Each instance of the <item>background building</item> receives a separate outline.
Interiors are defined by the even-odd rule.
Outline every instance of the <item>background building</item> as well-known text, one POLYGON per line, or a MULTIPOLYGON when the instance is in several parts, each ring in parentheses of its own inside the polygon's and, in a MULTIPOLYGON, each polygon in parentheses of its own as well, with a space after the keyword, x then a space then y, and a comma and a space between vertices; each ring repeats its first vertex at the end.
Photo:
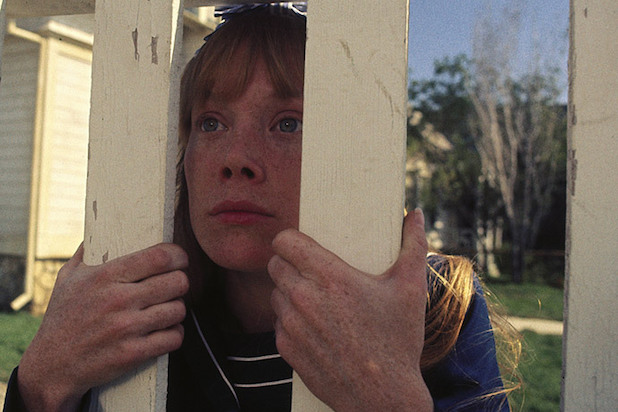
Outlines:
MULTIPOLYGON (((75 15, 16 19, 8 21, 2 54, 2 79, 0 85, 0 309, 18 309, 31 302, 33 313, 41 313, 45 310, 57 271, 73 253, 83 238, 87 167, 92 51, 94 24, 94 15, 75 15)), ((217 23, 211 7, 185 9, 183 44, 184 61, 188 61, 217 23)))

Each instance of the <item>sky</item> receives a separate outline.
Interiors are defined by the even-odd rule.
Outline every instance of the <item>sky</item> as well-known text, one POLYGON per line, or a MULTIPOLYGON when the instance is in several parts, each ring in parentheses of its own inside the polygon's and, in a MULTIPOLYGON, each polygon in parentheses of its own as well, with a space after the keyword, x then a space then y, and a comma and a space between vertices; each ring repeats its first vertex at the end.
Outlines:
MULTIPOLYGON (((410 0, 409 52, 408 61, 411 78, 418 80, 432 78, 434 61, 439 60, 446 56, 454 56, 461 53, 471 56, 472 48, 472 36, 476 20, 490 7, 497 14, 508 4, 510 0, 410 0)), ((535 44, 545 57, 561 70, 560 82, 566 91, 567 80, 568 24, 569 0, 516 0, 521 7, 523 15, 520 45, 519 46, 521 66, 518 70, 525 70, 525 63, 530 56, 535 44)))

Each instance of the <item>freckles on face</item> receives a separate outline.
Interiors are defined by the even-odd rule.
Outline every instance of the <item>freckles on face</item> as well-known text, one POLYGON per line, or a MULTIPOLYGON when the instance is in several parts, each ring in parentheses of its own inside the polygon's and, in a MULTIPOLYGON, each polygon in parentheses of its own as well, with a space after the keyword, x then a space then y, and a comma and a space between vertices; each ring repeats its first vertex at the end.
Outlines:
POLYGON ((264 67, 257 66, 243 95, 231 101, 219 100, 215 96, 193 108, 191 133, 185 155, 185 172, 188 190, 191 225, 201 247, 216 264, 230 270, 250 272, 263 272, 273 253, 271 243, 276 234, 285 229, 298 227, 302 130, 302 98, 277 98, 264 67))

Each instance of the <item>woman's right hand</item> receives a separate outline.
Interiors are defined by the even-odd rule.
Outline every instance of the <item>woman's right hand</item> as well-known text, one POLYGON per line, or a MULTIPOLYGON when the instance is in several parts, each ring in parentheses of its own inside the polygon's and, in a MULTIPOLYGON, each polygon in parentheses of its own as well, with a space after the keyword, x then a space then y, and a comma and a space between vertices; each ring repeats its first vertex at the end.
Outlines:
POLYGON ((188 278, 182 270, 188 266, 187 254, 175 244, 159 244, 144 250, 130 254, 97 266, 89 266, 83 263, 83 245, 59 272, 49 305, 40 328, 21 360, 18 372, 18 387, 29 411, 55 411, 76 409, 82 397, 90 388, 104 384, 135 368, 146 361, 179 348, 184 337, 181 323, 185 316, 185 306, 182 298, 189 289, 188 278))

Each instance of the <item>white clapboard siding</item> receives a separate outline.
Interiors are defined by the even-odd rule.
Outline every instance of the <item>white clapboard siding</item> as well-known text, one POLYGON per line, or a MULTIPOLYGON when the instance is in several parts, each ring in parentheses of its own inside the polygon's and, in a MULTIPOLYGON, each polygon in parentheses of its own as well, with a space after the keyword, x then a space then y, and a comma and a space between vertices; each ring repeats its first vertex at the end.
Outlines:
POLYGON ((35 258, 69 258, 83 239, 84 211, 86 187, 91 70, 91 51, 51 38, 47 40, 48 57, 43 130, 41 153, 39 192, 35 258))
POLYGON ((4 0, 0 0, 0 85, 1 83, 1 66, 3 46, 3 40, 5 35, 6 23, 6 1, 4 0))
POLYGON ((618 176, 616 169, 618 162, 618 32, 618 3, 614 0, 600 0, 593 2, 582 0, 571 0, 571 31, 569 114, 569 171, 567 228, 567 275, 565 315, 566 322, 564 363, 563 410, 567 412, 592 411, 615 411, 618 406, 618 293, 618 274, 616 253, 618 247, 618 176))
POLYGON ((9 17, 20 17, 43 16, 93 13, 95 6, 95 0, 3 0, 6 4, 6 12, 9 17))
POLYGON ((9 35, 5 38, 2 59, 2 79, 0 86, 0 253, 25 256, 27 249, 27 237, 28 231, 33 141, 35 122, 35 109, 37 94, 37 82, 39 55, 39 44, 9 35))
MULTIPOLYGON (((42 16, 94 13, 95 5, 95 0, 3 0, 7 5, 7 15, 15 17, 42 16)), ((251 0, 187 0, 183 3, 186 8, 210 5, 235 4, 258 3, 267 1, 251 0)))

